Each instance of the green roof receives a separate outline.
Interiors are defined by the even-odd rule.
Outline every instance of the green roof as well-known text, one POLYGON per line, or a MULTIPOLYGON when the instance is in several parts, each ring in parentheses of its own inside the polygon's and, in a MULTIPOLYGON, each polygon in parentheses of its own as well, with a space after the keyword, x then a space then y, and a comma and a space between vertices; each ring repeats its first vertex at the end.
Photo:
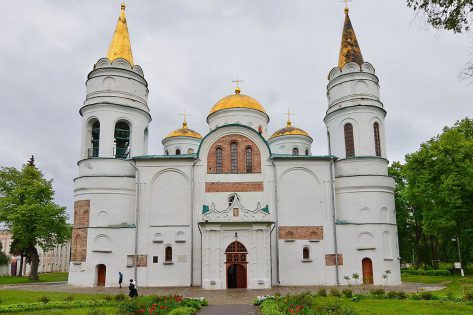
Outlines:
POLYGON ((195 159, 197 158, 197 154, 183 154, 179 155, 149 155, 135 156, 131 159, 136 160, 143 160, 162 159, 195 159))

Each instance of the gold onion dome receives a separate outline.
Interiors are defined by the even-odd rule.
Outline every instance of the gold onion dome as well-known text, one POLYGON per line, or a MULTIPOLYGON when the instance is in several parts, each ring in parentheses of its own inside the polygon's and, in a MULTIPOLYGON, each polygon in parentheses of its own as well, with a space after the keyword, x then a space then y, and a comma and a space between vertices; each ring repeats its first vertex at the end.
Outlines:
POLYGON ((120 16, 118 20, 114 35, 108 51, 107 58, 112 62, 118 58, 122 58, 126 60, 133 66, 134 66, 130 40, 125 13, 125 5, 126 4, 122 3, 120 16))
POLYGON ((340 50, 338 66, 341 70, 347 63, 354 62, 361 66, 364 62, 362 54, 356 37, 355 32, 350 20, 348 8, 345 8, 345 18, 342 36, 341 46, 340 50))
POLYGON ((266 113, 266 112, 262 105, 257 101, 253 98, 249 96, 241 94, 241 90, 238 86, 235 90, 235 94, 227 96, 218 101, 211 109, 209 115, 221 110, 227 109, 238 108, 244 108, 253 109, 261 112, 266 113))
POLYGON ((281 136, 292 135, 296 135, 305 136, 311 138, 307 132, 299 128, 295 127, 293 127, 291 122, 289 119, 287 122, 287 126, 284 128, 280 129, 273 133, 271 137, 270 136, 270 140, 281 136))
POLYGON ((187 127, 187 123, 188 122, 184 121, 182 127, 182 128, 174 130, 165 137, 165 139, 176 137, 189 137, 198 139, 202 139, 202 136, 197 132, 187 127))

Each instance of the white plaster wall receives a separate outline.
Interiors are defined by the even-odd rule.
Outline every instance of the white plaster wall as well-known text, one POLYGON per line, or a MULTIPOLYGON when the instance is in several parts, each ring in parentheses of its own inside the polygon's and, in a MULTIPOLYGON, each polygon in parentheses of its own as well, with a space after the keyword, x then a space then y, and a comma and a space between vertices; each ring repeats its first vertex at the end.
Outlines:
POLYGON ((173 137, 171 138, 166 138, 162 141, 164 148, 164 154, 168 153, 170 155, 175 155, 177 149, 181 149, 181 154, 189 154, 189 149, 193 149, 193 153, 197 153, 199 146, 202 140, 190 137, 173 137))
POLYGON ((312 155, 311 149, 311 145, 313 141, 310 137, 295 135, 288 135, 284 136, 281 136, 268 140, 272 154, 287 154, 292 155, 293 148, 299 148, 299 155, 305 155, 305 151, 308 150, 309 154, 307 155, 312 155))
POLYGON ((268 138, 267 131, 267 125, 269 121, 269 116, 265 113, 261 112, 257 110, 244 108, 234 108, 228 109, 220 110, 212 114, 207 117, 207 121, 211 130, 215 129, 215 128, 230 124, 238 124, 245 125, 252 128, 257 131, 259 126, 262 126, 263 130, 262 134, 264 138, 268 138))

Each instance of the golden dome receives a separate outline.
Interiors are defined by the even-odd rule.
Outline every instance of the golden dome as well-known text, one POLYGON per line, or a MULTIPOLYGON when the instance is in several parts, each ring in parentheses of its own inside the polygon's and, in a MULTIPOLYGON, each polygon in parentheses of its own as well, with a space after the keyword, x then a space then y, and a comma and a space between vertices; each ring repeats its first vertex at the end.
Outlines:
POLYGON ((281 136, 292 135, 298 135, 305 136, 311 138, 307 132, 301 129, 296 127, 292 127, 291 121, 288 120, 287 122, 287 126, 284 128, 280 129, 273 133, 273 134, 270 138, 270 140, 281 136))
POLYGON ((175 130, 168 134, 165 138, 165 139, 169 138, 178 137, 189 137, 198 139, 202 139, 202 136, 197 132, 187 127, 187 122, 183 122, 183 124, 182 128, 175 130))
POLYGON ((241 90, 237 87, 235 90, 235 94, 224 97, 215 104, 210 111, 209 115, 221 110, 235 108, 244 108, 253 109, 261 112, 266 113, 262 105, 252 97, 246 95, 240 94, 241 90))

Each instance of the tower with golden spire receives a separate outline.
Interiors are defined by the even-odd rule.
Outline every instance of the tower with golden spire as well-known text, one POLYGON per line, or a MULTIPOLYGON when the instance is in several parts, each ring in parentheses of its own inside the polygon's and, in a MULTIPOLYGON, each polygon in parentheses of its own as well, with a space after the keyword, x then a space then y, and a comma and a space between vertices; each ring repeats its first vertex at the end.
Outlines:
POLYGON ((350 17, 350 11, 345 7, 344 21, 338 65, 329 72, 327 89, 328 107, 324 121, 327 128, 329 154, 339 157, 333 168, 335 180, 334 205, 334 252, 343 253, 343 262, 336 262, 335 273, 339 282, 343 275, 356 273, 362 274, 364 283, 383 284, 383 273, 387 270, 391 271, 388 282, 392 285, 400 284, 400 268, 396 222, 394 214, 394 180, 388 176, 388 164, 385 139, 385 121, 386 111, 380 97, 379 80, 372 65, 364 60, 350 17), (346 246, 356 240, 356 246, 348 246, 346 246))

